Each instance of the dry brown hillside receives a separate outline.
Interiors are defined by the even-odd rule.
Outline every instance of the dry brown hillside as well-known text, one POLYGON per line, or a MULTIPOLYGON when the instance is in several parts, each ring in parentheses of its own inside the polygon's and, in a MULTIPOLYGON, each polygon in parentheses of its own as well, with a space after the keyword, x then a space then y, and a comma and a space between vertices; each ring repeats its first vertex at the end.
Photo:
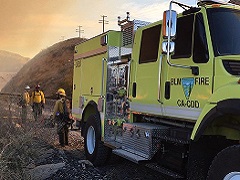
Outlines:
POLYGON ((18 54, 2 50, 0 50, 0 72, 17 72, 20 68, 21 70, 22 66, 31 58, 24 57, 18 54))
POLYGON ((230 0, 230 4, 231 3, 235 4, 240 5, 240 1, 238 0, 230 0))
POLYGON ((9 80, 18 72, 29 59, 29 58, 24 57, 18 54, 1 50, 0 51, 0 90, 4 87, 9 80))
POLYGON ((36 85, 40 84, 42 89, 47 97, 55 97, 55 93, 60 86, 65 89, 67 94, 71 97, 72 87, 72 83, 73 67, 74 63, 73 59, 74 53, 74 46, 84 40, 80 38, 72 38, 74 39, 69 39, 55 44, 48 48, 43 50, 25 64, 20 70, 4 87, 1 92, 21 93, 26 85, 30 85, 32 91, 36 85))

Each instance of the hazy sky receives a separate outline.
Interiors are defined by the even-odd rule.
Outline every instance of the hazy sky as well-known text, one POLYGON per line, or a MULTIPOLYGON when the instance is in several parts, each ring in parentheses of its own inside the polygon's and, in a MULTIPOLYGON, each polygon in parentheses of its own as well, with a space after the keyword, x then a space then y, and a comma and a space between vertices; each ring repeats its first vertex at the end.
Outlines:
MULTIPOLYGON (((102 25, 98 22, 103 18, 100 16, 105 15, 108 22, 105 26, 105 30, 119 30, 117 23, 117 17, 120 16, 124 19, 127 11, 130 12, 130 20, 136 19, 153 22, 160 20, 164 10, 168 9, 169 3, 171 1, 165 0, 0 0, 0 50, 4 50, 17 53, 23 56, 32 58, 40 51, 64 39, 64 40, 75 37, 78 37, 78 32, 76 32, 77 27, 82 25, 81 29, 85 31, 81 33, 81 37, 90 38, 99 34, 102 33, 102 25)), ((179 2, 194 6, 196 4, 196 0, 180 0, 179 2)))

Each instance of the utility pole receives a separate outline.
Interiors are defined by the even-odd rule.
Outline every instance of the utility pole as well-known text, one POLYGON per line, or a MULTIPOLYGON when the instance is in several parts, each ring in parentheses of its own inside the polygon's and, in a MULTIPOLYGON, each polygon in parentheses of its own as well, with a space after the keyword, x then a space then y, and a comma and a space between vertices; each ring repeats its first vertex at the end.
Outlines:
POLYGON ((76 32, 80 33, 79 34, 79 38, 81 38, 81 33, 84 33, 84 30, 81 30, 82 26, 78 26, 78 29, 77 27, 76 32))
POLYGON ((102 16, 102 20, 99 20, 99 23, 102 23, 104 25, 102 27, 104 33, 105 29, 104 28, 106 23, 107 25, 109 21, 108 21, 104 19, 108 16, 102 15, 101 18, 102 16))

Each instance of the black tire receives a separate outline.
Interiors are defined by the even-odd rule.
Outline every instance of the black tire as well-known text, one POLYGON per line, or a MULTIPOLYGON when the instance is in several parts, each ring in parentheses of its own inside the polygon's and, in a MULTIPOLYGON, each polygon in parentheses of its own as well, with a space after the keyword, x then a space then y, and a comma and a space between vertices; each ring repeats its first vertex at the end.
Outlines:
MULTIPOLYGON (((228 147, 227 148, 218 153, 218 154, 214 159, 209 169, 207 180, 223 180, 229 173, 234 172, 235 176, 235 178, 239 178, 240 176, 240 145, 236 145, 228 147), (237 174, 238 171, 238 176, 237 174)), ((230 180, 230 178, 226 178, 228 179, 230 180)))
POLYGON ((105 146, 101 140, 101 125, 99 116, 95 115, 91 115, 88 119, 86 123, 84 135, 84 147, 85 153, 87 160, 88 160, 93 163, 94 166, 100 166, 105 164, 109 158, 111 153, 111 149, 105 146))

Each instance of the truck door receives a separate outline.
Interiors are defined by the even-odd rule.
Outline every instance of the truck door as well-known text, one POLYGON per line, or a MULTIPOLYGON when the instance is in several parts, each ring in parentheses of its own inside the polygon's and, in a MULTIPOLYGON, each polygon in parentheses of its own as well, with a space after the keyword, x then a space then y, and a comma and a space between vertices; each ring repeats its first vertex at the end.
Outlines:
POLYGON ((170 57, 170 61, 172 64, 176 64, 185 66, 185 67, 179 67, 169 66, 166 60, 166 56, 163 56, 163 65, 162 78, 164 79, 161 84, 161 87, 164 87, 164 92, 161 92, 161 96, 163 101, 164 107, 164 115, 169 116, 193 120, 197 120, 198 116, 199 116, 202 109, 212 93, 213 62, 212 55, 209 50, 212 46, 208 46, 210 40, 206 38, 211 35, 208 34, 204 25, 204 19, 202 13, 198 12, 199 13, 184 16, 177 19, 177 32, 175 40, 175 49, 174 53, 170 57), (195 73, 197 69, 197 72, 194 76, 192 69, 187 67, 195 67, 195 73))
POLYGON ((134 46, 135 46, 133 53, 133 60, 131 69, 132 81, 132 96, 131 103, 130 107, 133 112, 144 113, 149 114, 149 113, 157 115, 162 115, 162 111, 161 104, 157 101, 158 91, 158 81, 159 63, 158 59, 159 55, 159 46, 161 30, 161 24, 158 22, 144 28, 136 33, 135 38, 135 42, 134 46))

